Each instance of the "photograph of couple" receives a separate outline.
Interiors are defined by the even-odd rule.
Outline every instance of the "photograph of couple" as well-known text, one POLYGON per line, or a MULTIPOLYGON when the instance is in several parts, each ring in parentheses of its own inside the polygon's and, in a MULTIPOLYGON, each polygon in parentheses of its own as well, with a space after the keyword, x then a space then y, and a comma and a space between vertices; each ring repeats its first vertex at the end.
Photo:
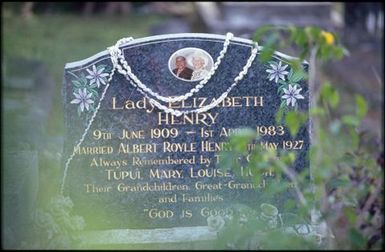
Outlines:
POLYGON ((211 56, 205 51, 201 49, 197 48, 184 48, 177 51, 170 57, 169 62, 169 68, 170 70, 176 78, 187 81, 196 81, 201 80, 206 77, 213 66, 213 60, 211 56))

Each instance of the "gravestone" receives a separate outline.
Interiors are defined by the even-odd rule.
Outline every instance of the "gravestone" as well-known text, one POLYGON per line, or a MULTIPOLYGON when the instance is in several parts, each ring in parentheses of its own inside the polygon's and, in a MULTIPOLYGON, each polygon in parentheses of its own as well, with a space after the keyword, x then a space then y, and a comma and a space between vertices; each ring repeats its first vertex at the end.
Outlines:
POLYGON ((2 174, 4 179, 2 180, 4 192, 2 193, 4 205, 8 206, 3 210, 2 221, 3 221, 2 228, 4 230, 3 243, 5 248, 12 249, 20 249, 21 241, 25 240, 28 236, 28 232, 33 218, 39 186, 38 153, 37 151, 30 151, 21 150, 12 152, 8 151, 4 153, 4 167, 13 167, 13 169, 3 169, 2 174))
POLYGON ((54 86, 54 82, 47 68, 42 62, 34 60, 29 60, 21 58, 11 58, 4 60, 3 79, 3 88, 4 96, 3 111, 5 120, 2 129, 2 137, 4 146, 2 158, 4 165, 2 171, 3 196, 5 208, 2 216, 4 235, 3 241, 4 248, 13 249, 20 249, 22 246, 22 242, 28 239, 31 226, 34 216, 39 189, 39 168, 41 168, 41 154, 44 153, 45 147, 48 137, 46 133, 47 124, 52 102, 52 95, 54 86))
MULTIPOLYGON (((269 149, 292 148, 298 153, 293 168, 298 172, 308 169, 309 123, 302 126, 295 138, 291 137, 285 125, 276 123, 275 115, 281 106, 289 110, 308 111, 309 101, 308 87, 304 80, 289 84, 288 76, 292 73, 288 61, 290 57, 277 52, 269 63, 261 63, 258 59, 259 54, 252 60, 254 44, 248 39, 232 38, 225 53, 225 36, 220 35, 187 33, 185 34, 161 35, 138 39, 121 44, 122 55, 139 81, 147 86, 143 89, 117 71, 108 82, 113 67, 109 51, 104 51, 84 60, 66 64, 63 89, 66 127, 66 134, 63 159, 63 177, 62 192, 73 200, 75 212, 85 218, 87 231, 83 237, 85 243, 115 244, 126 243, 160 243, 215 239, 217 233, 207 226, 210 216, 231 214, 231 205, 241 204, 256 209, 263 203, 273 203, 281 210, 283 200, 266 198, 264 193, 274 172, 268 169, 258 185, 246 178, 254 171, 245 171, 241 178, 232 171, 218 168, 219 152, 227 150, 227 137, 238 128, 250 127, 262 137, 254 144, 269 149), (157 101, 164 107, 156 105, 157 96, 174 97, 187 93, 208 76, 214 67, 215 71, 204 86, 199 86, 190 97, 182 101, 168 102, 157 101), (198 110, 199 114, 195 112, 178 115, 175 111, 198 110), (237 77, 242 70, 247 70, 243 78, 237 77), (214 102, 216 106, 207 106, 214 102)), ((293 190, 288 189, 285 198, 295 197, 293 190)))
POLYGON ((5 62, 6 68, 4 72, 4 110, 7 120, 4 126, 4 141, 9 151, 24 149, 41 151, 46 137, 45 131, 52 105, 52 94, 54 90, 54 82, 47 68, 42 62, 35 60, 28 60, 20 58, 12 59, 5 62))
POLYGON ((198 12, 202 20, 210 32, 222 32, 230 30, 249 38, 261 25, 284 25, 291 24, 297 26, 318 26, 328 30, 333 29, 333 22, 335 18, 333 16, 333 5, 329 2, 241 2, 237 2, 225 2, 221 3, 209 2, 199 2, 195 3, 198 12))

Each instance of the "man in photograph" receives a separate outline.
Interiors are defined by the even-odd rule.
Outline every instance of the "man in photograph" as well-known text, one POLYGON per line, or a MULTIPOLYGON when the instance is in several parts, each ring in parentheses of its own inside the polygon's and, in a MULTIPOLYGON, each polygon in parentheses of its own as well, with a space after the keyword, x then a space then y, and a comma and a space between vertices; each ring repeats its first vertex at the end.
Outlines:
POLYGON ((182 56, 178 56, 176 57, 176 61, 175 63, 176 67, 177 68, 173 69, 173 73, 178 77, 183 79, 190 80, 192 76, 193 70, 187 67, 187 65, 186 58, 182 56))

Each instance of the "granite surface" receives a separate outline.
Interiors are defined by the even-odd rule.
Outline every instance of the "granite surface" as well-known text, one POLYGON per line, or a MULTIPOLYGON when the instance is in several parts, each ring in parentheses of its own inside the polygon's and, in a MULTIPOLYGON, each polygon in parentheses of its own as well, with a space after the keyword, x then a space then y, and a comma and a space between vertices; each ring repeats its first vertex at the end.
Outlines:
MULTIPOLYGON (((106 177, 106 167, 89 167, 94 157, 112 160, 132 160, 133 155, 144 159, 181 158, 204 157, 214 159, 215 152, 204 152, 199 149, 194 153, 181 152, 169 153, 157 153, 93 155, 76 155, 70 163, 66 177, 64 191, 74 202, 76 211, 86 219, 88 229, 94 230, 134 228, 163 228, 183 226, 201 226, 207 224, 206 219, 198 213, 204 206, 213 209, 223 209, 234 203, 244 204, 254 208, 262 202, 275 202, 279 208, 282 201, 281 197, 292 197, 292 195, 278 196, 273 199, 266 199, 262 190, 228 190, 217 192, 212 190, 198 192, 194 190, 181 191, 141 192, 85 193, 85 184, 93 183, 113 186, 121 182, 128 184, 169 182, 193 187, 198 179, 186 177, 182 179, 151 179, 146 176, 140 181, 108 181, 106 177), (177 194, 179 198, 184 193, 195 195, 209 194, 213 197, 223 197, 223 201, 199 203, 157 203, 160 196, 170 196, 177 194), (143 210, 152 208, 169 209, 179 214, 170 219, 149 219, 143 210), (192 218, 178 218, 183 209, 192 209, 195 213, 192 218)), ((147 132, 152 128, 177 128, 180 133, 178 137, 166 141, 180 143, 200 142, 207 140, 214 142, 226 141, 226 137, 221 137, 216 133, 211 139, 204 139, 198 134, 187 134, 188 131, 198 131, 203 128, 219 132, 222 127, 230 128, 249 127, 254 128, 259 125, 275 125, 275 115, 282 102, 282 98, 277 92, 278 84, 269 80, 266 70, 270 68, 269 64, 262 64, 256 59, 243 80, 229 93, 229 97, 263 96, 263 107, 217 107, 207 112, 214 114, 218 113, 215 125, 159 125, 157 107, 150 114, 143 109, 121 110, 112 110, 114 96, 116 104, 122 105, 126 100, 137 101, 143 100, 143 95, 120 74, 115 74, 82 146, 113 146, 117 148, 122 140, 116 139, 94 140, 93 131, 97 129, 120 136, 123 128, 129 131, 143 130, 147 132)), ((124 56, 135 75, 151 89, 164 96, 174 96, 184 94, 199 82, 186 81, 176 78, 169 70, 168 63, 170 56, 179 49, 190 47, 204 49, 215 60, 223 47, 224 38, 198 37, 191 34, 184 37, 175 37, 171 35, 162 39, 152 39, 123 46, 124 56)), ((73 64, 66 67, 64 75, 63 96, 66 126, 66 134, 63 158, 63 167, 82 135, 92 115, 92 108, 80 110, 79 104, 71 103, 80 87, 90 85, 91 77, 87 78, 94 65, 103 73, 110 73, 112 66, 109 55, 103 55, 77 65, 73 64)), ((228 51, 211 80, 194 97, 218 98, 232 83, 245 64, 250 55, 252 44, 237 41, 230 44, 228 51)), ((309 145, 308 122, 299 132, 296 138, 304 140, 304 146, 297 157, 294 168, 298 171, 310 168, 306 157, 309 145)), ((188 171, 202 169, 202 164, 193 165, 169 165, 147 166, 138 168, 144 173, 150 169, 188 171)), ((299 111, 309 111, 308 86, 304 81, 300 81, 301 93, 305 98, 297 101, 299 111)), ((105 85, 101 84, 91 89, 93 102, 90 106, 96 108, 105 85)), ((164 139, 151 139, 147 138, 130 140, 125 142, 130 144, 151 143, 162 145, 164 139)), ((208 177, 199 181, 212 184, 229 181, 234 178, 208 177)), ((292 139, 287 130, 284 136, 264 137, 265 141, 279 141, 292 139)), ((136 171, 137 167, 128 164, 116 170, 136 171)), ((272 61, 285 63, 285 59, 276 55, 272 61)), ((208 169, 214 169, 217 165, 211 164, 208 169)), ((186 102, 192 102, 191 97, 186 102)))

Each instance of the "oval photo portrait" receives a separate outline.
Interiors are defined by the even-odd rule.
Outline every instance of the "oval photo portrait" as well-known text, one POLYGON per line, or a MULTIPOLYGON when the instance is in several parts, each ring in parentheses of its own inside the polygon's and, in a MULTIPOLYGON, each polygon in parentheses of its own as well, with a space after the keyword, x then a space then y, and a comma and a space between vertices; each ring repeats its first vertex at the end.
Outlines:
POLYGON ((182 80, 191 82, 195 81, 199 81, 205 78, 213 67, 214 63, 212 57, 205 50, 197 48, 183 48, 173 53, 170 58, 168 64, 170 72, 177 78, 182 80))

